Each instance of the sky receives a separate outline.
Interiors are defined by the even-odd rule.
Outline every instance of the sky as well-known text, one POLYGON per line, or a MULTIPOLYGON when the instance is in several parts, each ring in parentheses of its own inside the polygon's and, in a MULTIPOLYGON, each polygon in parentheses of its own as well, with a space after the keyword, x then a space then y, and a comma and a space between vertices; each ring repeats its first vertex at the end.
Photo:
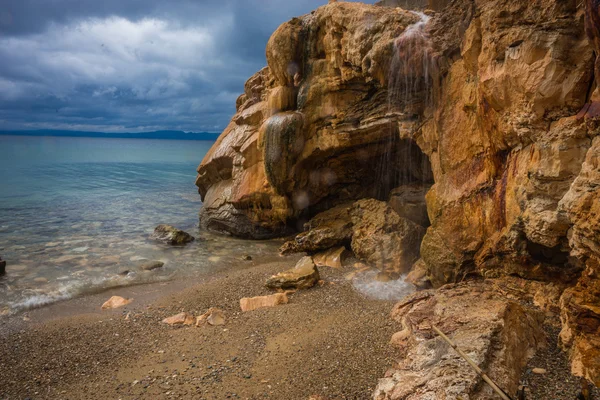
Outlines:
POLYGON ((254 73, 266 65, 265 46, 272 32, 282 23, 325 4, 328 0, 1 0, 0 8, 0 130, 54 129, 111 132, 137 132, 161 130, 178 130, 196 132, 219 132, 225 128, 235 111, 235 99, 242 93, 245 81, 254 73))

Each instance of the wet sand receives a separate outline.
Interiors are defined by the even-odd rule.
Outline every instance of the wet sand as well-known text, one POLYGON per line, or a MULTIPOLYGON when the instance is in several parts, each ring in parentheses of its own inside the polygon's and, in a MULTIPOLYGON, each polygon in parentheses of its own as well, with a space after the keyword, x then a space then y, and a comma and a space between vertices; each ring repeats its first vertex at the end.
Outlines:
POLYGON ((344 276, 353 269, 339 270, 320 268, 321 275, 327 284, 293 294, 288 305, 242 313, 239 307, 239 298, 270 294, 264 286, 265 279, 272 274, 292 267, 299 257, 266 257, 249 262, 240 261, 240 270, 220 272, 217 276, 196 282, 181 281, 124 288, 68 301, 0 320, 0 363, 3 367, 0 383, 0 397, 8 399, 221 399, 230 398, 253 399, 306 399, 311 395, 321 395, 333 399, 369 399, 378 379, 393 362, 393 351, 388 344, 389 337, 400 328, 388 317, 394 301, 369 300, 357 292, 344 276), (164 318, 183 311, 199 315, 212 306, 225 310, 227 322, 223 327, 171 327, 159 322, 164 318), (135 298, 130 305, 113 311, 100 311, 100 305, 112 295, 135 298))

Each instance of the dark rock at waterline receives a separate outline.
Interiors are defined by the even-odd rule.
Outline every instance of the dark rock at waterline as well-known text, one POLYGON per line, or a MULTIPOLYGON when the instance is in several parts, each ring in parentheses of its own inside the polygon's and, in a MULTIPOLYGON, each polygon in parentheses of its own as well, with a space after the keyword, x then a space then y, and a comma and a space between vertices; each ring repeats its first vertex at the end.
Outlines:
POLYGON ((1 256, 0 259, 0 276, 4 275, 6 272, 6 261, 2 260, 1 256))
POLYGON ((151 236, 152 239, 160 241, 172 245, 184 245, 191 242, 195 240, 195 238, 189 234, 172 226, 168 225, 160 225, 155 228, 154 232, 151 236))
POLYGON ((147 262, 140 265, 140 269, 144 270, 145 271, 150 271, 161 268, 164 266, 164 262, 158 261, 149 261, 151 262, 147 262))

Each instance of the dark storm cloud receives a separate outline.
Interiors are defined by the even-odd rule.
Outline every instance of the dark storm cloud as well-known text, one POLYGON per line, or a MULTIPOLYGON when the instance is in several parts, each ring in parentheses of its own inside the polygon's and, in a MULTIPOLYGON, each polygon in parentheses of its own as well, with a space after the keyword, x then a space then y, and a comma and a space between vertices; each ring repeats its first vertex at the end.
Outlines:
POLYGON ((235 100, 249 76, 265 65, 264 49, 270 35, 278 25, 294 16, 302 15, 324 4, 327 0, 168 0, 4 0, 0 6, 0 129, 26 129, 45 128, 114 131, 140 131, 170 129, 193 131, 220 131, 225 127, 234 111, 235 100))

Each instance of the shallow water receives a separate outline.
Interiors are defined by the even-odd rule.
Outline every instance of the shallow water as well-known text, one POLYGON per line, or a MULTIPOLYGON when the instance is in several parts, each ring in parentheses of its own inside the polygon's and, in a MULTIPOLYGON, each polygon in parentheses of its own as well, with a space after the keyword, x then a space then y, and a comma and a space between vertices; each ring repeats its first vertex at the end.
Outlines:
POLYGON ((0 313, 5 314, 112 287, 164 280, 196 274, 203 274, 236 265, 246 253, 255 256, 274 252, 277 243, 244 241, 214 235, 198 230, 198 217, 201 201, 194 183, 197 166, 213 142, 184 141, 0 136, 0 147, 3 156, 0 162, 0 254, 7 263, 7 275, 0 278, 0 313), (155 226, 165 222, 187 231, 200 239, 183 248, 172 248, 148 239, 155 226), (140 272, 139 265, 145 260, 160 260, 166 263, 162 269, 151 272, 140 272), (125 270, 132 271, 126 276, 118 275, 125 270))

